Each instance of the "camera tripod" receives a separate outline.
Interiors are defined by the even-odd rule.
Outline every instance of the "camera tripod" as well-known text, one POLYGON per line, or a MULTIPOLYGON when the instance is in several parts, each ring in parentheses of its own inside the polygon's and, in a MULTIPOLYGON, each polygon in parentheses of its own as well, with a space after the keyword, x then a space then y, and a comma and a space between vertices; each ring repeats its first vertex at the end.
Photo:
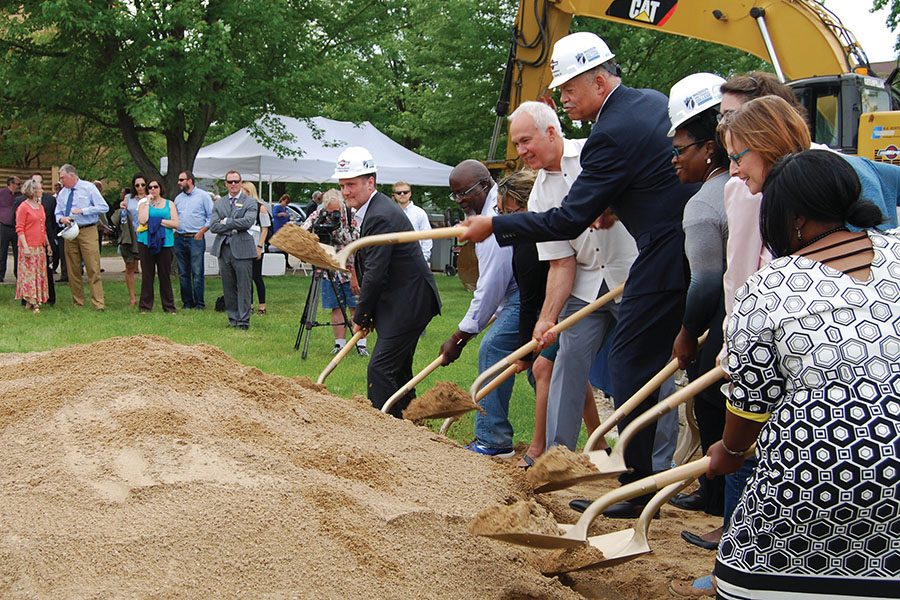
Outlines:
POLYGON ((330 326, 340 324, 331 322, 321 323, 316 320, 323 277, 327 279, 333 290, 343 317, 343 324, 346 329, 352 326, 348 317, 346 301, 343 294, 344 291, 340 285, 334 272, 330 270, 315 268, 306 300, 296 338, 294 347, 295 351, 303 345, 301 358, 306 360, 312 329, 319 326, 330 326))

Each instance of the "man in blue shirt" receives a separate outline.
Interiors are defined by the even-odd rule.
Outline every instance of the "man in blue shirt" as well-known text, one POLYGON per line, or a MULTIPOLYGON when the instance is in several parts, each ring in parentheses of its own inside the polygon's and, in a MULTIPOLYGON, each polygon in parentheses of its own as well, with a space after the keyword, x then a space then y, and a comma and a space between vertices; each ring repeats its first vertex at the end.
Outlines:
POLYGON ((184 309, 205 309, 204 296, 205 277, 204 256, 206 248, 204 236, 211 223, 213 204, 211 197, 207 192, 195 186, 194 176, 191 171, 184 171, 179 174, 178 181, 181 191, 174 200, 179 218, 179 225, 175 233, 174 251, 178 262, 181 299, 184 309))
POLYGON ((87 274, 91 289, 91 300, 95 310, 105 310, 104 294, 100 274, 100 257, 97 225, 101 214, 105 214, 110 210, 108 205, 94 184, 80 179, 74 166, 66 164, 59 169, 59 177, 62 188, 57 196, 55 215, 58 224, 64 227, 74 222, 79 226, 79 234, 74 238, 66 241, 64 248, 69 284, 75 306, 84 306, 83 274, 82 261, 87 274))

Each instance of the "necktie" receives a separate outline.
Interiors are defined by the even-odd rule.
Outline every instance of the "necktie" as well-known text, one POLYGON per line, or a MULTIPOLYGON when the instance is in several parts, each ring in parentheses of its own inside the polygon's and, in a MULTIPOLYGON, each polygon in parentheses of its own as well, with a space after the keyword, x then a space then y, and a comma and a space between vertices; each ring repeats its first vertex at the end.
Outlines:
POLYGON ((234 210, 236 206, 236 202, 237 198, 235 197, 230 197, 230 203, 232 210, 234 210))
POLYGON ((65 216, 70 216, 74 198, 74 187, 69 190, 70 192, 67 202, 65 216))

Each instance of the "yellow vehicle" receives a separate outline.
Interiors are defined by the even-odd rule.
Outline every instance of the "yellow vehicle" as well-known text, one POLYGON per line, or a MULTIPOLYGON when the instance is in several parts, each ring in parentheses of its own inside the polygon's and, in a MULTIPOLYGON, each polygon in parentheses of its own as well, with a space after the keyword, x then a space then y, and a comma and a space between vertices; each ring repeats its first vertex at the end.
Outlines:
MULTIPOLYGON (((857 154, 872 159, 900 164, 900 112, 889 112, 900 105, 892 99, 890 84, 872 74, 865 53, 853 34, 843 26, 837 16, 813 0, 627 0, 520 0, 515 25, 515 40, 511 48, 506 75, 497 108, 498 120, 489 157, 494 158, 501 119, 522 102, 544 96, 551 78, 550 60, 553 44, 568 33, 573 15, 585 16, 702 40, 743 50, 771 63, 780 79, 792 87, 807 111, 813 140, 849 154, 857 154)), ((517 156, 515 148, 508 142, 505 161, 488 161, 490 167, 511 167, 517 156)))

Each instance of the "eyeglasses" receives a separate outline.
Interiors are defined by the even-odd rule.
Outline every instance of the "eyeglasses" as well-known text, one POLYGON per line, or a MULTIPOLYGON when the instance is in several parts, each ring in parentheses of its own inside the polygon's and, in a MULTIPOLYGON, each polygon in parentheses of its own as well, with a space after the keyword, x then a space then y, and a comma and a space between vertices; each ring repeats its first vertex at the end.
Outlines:
POLYGON ((136 188, 142 188, 146 187, 146 184, 144 183, 135 183, 134 186, 136 188))
POLYGON ((240 184, 241 182, 241 180, 226 180, 226 184, 233 185, 240 184))
POLYGON ((673 156, 676 158, 680 157, 685 150, 691 147, 706 143, 711 140, 705 139, 693 143, 682 146, 674 146, 672 150, 673 156))
POLYGON ((728 157, 735 165, 740 166, 741 159, 745 155, 750 151, 750 148, 747 148, 741 152, 737 154, 729 154, 728 157))
POLYGON ((478 181, 465 191, 461 192, 450 192, 450 198, 455 201, 458 201, 468 196, 477 188, 485 183, 484 181, 478 181))
POLYGON ((411 193, 411 190, 399 190, 392 193, 395 195, 407 195, 411 193))
POLYGON ((179 182, 187 181, 189 179, 180 177, 176 180, 179 182))
POLYGON ((148 189, 160 189, 160 186, 155 184, 152 184, 148 186, 148 189))

